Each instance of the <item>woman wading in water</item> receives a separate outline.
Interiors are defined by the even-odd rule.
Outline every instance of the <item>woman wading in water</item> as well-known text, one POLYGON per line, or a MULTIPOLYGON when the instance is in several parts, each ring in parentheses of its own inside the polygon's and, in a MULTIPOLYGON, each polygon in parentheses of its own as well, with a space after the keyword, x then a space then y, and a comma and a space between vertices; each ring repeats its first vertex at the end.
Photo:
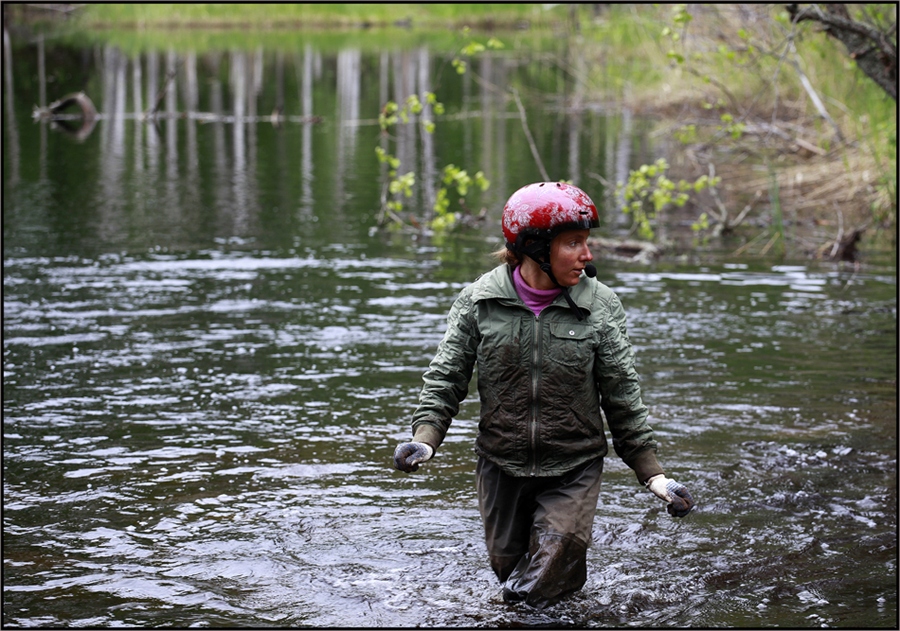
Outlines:
POLYGON ((683 518, 695 505, 686 487, 666 477, 656 457, 657 447, 642 399, 622 304, 614 292, 594 278, 596 274, 587 242, 591 229, 599 225, 597 208, 581 189, 564 183, 542 182, 525 186, 508 198, 501 223, 507 246, 499 255, 504 262, 463 289, 449 311, 447 330, 427 371, 412 423, 413 441, 398 445, 393 456, 396 468, 409 473, 433 457, 468 391, 468 386, 477 362, 481 414, 475 450, 478 455, 476 487, 491 567, 503 584, 503 599, 543 607, 583 587, 587 577, 586 558, 608 444, 602 419, 605 415, 615 451, 650 491, 667 503, 669 514, 683 518))

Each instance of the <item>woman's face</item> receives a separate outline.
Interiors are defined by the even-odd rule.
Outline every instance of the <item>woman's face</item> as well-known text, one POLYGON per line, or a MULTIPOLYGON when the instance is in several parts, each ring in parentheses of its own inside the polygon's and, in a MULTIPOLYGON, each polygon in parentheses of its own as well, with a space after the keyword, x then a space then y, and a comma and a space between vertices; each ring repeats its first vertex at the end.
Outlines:
POLYGON ((578 284, 579 278, 587 263, 592 261, 593 257, 587 243, 590 231, 585 229, 565 231, 556 236, 551 243, 550 259, 552 271, 559 284, 565 287, 570 287, 578 284))

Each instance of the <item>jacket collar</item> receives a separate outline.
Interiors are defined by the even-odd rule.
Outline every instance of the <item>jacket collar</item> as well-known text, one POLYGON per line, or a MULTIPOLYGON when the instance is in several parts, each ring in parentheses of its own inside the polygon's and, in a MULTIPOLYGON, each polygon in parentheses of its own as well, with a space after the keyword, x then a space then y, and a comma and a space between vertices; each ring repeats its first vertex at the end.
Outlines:
MULTIPOLYGON (((476 287, 472 296, 473 302, 490 299, 495 299, 505 302, 510 302, 524 306, 523 302, 516 292, 512 275, 513 268, 506 264, 502 264, 481 276, 476 283, 476 287)), ((578 306, 590 312, 592 292, 589 285, 594 280, 583 276, 577 285, 569 288, 570 295, 578 306)), ((558 304, 567 308, 569 307, 561 293, 551 306, 558 304)))

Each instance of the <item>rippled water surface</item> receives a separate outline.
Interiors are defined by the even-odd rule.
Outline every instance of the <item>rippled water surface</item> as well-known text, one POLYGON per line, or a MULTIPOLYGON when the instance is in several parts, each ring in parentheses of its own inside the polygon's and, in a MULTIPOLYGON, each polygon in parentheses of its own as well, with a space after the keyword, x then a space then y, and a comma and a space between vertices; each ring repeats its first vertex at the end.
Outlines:
POLYGON ((474 489, 477 396, 465 401, 437 457, 411 476, 391 469, 393 447, 410 437, 409 422, 425 370, 444 331, 446 312, 460 290, 492 265, 487 253, 499 246, 499 211, 513 190, 540 177, 508 88, 520 88, 533 140, 550 173, 584 187, 601 208, 601 233, 622 236, 629 224, 598 182, 625 181, 628 170, 660 157, 643 122, 589 100, 572 70, 585 59, 567 40, 540 43, 528 32, 505 34, 505 52, 478 57, 464 78, 451 70, 452 49, 413 32, 388 45, 380 33, 260 35, 258 47, 218 49, 204 38, 167 49, 38 37, 14 29, 3 43, 3 627, 710 627, 897 628, 896 264, 867 251, 859 270, 775 257, 749 263, 706 249, 644 267, 597 259, 600 279, 622 295, 664 468, 698 498, 698 510, 676 521, 615 456, 606 462, 584 591, 544 612, 505 604, 487 560, 474 489), (451 116, 439 121, 432 142, 406 125, 388 145, 416 172, 416 193, 404 211, 421 215, 444 164, 484 170, 492 188, 469 203, 487 213, 482 225, 445 236, 376 229, 383 185, 375 152, 381 106, 423 89, 435 89, 451 116), (80 89, 88 93, 105 117, 76 131, 31 120, 31 107, 80 89), (279 126, 239 116, 273 112, 281 97, 288 120, 279 126), (167 117, 155 122, 136 116, 156 102, 167 117), (210 116, 201 120, 178 117, 188 108, 210 116))
POLYGON ((504 604, 486 559, 473 482, 477 403, 465 403, 438 458, 411 476, 390 469, 392 447, 406 436, 422 373, 442 334, 446 308, 471 275, 420 257, 349 260, 334 253, 312 258, 221 247, 188 255, 105 256, 98 258, 7 258, 4 276, 4 625, 19 626, 193 625, 198 626, 715 626, 888 627, 896 620, 896 327, 893 276, 797 266, 639 269, 605 265, 600 274, 624 299, 665 467, 700 499, 697 512, 675 522, 620 461, 609 459, 589 553, 590 578, 582 593, 542 613, 504 604))

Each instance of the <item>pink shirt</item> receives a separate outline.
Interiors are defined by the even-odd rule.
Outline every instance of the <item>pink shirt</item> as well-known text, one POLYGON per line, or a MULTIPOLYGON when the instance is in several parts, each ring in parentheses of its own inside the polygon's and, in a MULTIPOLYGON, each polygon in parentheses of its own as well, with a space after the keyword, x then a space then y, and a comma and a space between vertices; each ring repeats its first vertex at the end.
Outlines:
POLYGON ((561 288, 556 288, 548 290, 535 289, 528 285, 521 275, 521 266, 517 266, 513 272, 514 285, 517 293, 527 306, 534 312, 536 316, 539 316, 541 311, 555 300, 561 292, 561 288))

